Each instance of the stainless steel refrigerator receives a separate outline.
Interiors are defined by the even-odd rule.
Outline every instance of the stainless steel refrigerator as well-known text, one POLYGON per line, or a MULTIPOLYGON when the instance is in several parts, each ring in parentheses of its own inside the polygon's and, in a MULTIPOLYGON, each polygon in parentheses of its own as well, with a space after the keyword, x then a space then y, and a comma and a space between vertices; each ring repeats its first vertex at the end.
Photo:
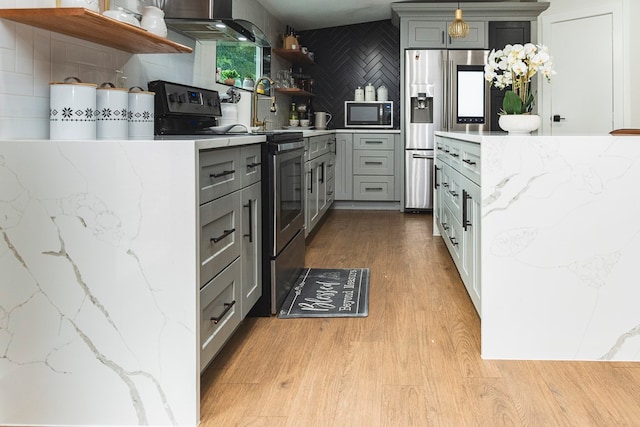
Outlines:
POLYGON ((432 189, 435 131, 439 130, 467 132, 472 131, 480 132, 490 130, 490 88, 484 77, 484 67, 489 51, 485 50, 405 50, 404 102, 405 174, 405 210, 413 211, 429 210, 433 208, 433 198, 432 189))

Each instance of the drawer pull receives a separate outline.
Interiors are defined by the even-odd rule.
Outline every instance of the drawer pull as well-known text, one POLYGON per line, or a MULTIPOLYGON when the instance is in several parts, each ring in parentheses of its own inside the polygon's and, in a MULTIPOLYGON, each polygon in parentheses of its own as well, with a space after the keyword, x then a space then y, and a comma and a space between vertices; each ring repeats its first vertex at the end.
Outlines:
POLYGON ((210 239, 210 242, 217 243, 223 239, 227 237, 236 231, 236 229, 235 228, 228 230, 224 230, 224 232, 221 236, 213 238, 210 239))
POLYGON ((449 229, 449 225, 448 227, 447 223, 442 223, 442 226, 443 230, 448 231, 449 229))
POLYGON ((436 165, 434 167, 434 187, 436 190, 439 186, 440 185, 438 181, 438 172, 442 169, 436 165))
POLYGON ((234 300, 230 303, 224 303, 224 307, 225 307, 222 313, 217 317, 211 317, 210 319, 213 324, 218 324, 225 316, 231 309, 235 304, 237 302, 234 300))
POLYGON ((252 200, 249 200, 247 204, 243 206, 249 209, 249 212, 248 216, 249 220, 248 227, 248 231, 249 233, 244 235, 244 237, 248 237, 250 243, 254 242, 253 241, 253 217, 252 200))
POLYGON ((325 162, 322 162, 320 166, 321 174, 321 175, 318 182, 323 183, 325 182, 325 162))
POLYGON ((365 165, 382 165, 383 163, 384 162, 378 161, 364 161, 365 165))
POLYGON ((476 165, 476 162, 472 161, 468 159, 463 159, 462 161, 467 164, 470 165, 476 165))
POLYGON ((261 164, 262 163, 258 162, 247 163, 247 168, 254 168, 261 165, 261 164))
POLYGON ((456 246, 458 245, 458 243, 455 237, 449 237, 450 240, 453 245, 456 246))
POLYGON ((385 190, 381 187, 369 187, 364 190, 366 191, 381 191, 385 190))
POLYGON ((450 157, 451 156, 455 158, 459 157, 459 154, 455 153, 450 153, 450 157))
POLYGON ((210 174, 210 178, 219 178, 228 175, 234 174, 235 172, 235 170, 226 170, 222 172, 215 174, 210 174))
POLYGON ((449 194, 453 197, 458 197, 458 193, 454 191, 449 191, 449 194))
POLYGON ((381 140, 380 140, 365 140, 364 143, 367 144, 381 144, 385 142, 381 140))
POLYGON ((471 197, 469 193, 465 190, 463 188, 462 205, 462 223, 464 231, 468 231, 468 227, 472 225, 470 221, 468 219, 468 215, 467 211, 468 207, 468 203, 467 201, 472 198, 471 197))

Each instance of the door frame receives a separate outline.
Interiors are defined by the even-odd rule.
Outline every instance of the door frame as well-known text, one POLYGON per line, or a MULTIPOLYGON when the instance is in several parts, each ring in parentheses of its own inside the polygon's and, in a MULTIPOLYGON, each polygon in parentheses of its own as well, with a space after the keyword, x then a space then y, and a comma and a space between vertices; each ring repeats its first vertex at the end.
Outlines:
MULTIPOLYGON (((613 84, 613 129, 624 127, 625 107, 627 103, 624 96, 625 87, 629 87, 626 81, 630 64, 629 60, 624 54, 627 49, 625 43, 624 34, 628 34, 623 12, 625 8, 626 0, 608 0, 605 4, 545 15, 540 15, 541 37, 540 42, 550 48, 550 53, 553 58, 553 41, 551 35, 551 25, 555 23, 611 14, 613 32, 612 36, 613 50, 612 66, 613 84)), ((551 94, 553 82, 553 76, 549 84, 538 74, 538 86, 540 95, 539 104, 542 108, 539 112, 542 124, 542 134, 552 135, 552 123, 551 118, 553 114, 551 102, 551 94)))

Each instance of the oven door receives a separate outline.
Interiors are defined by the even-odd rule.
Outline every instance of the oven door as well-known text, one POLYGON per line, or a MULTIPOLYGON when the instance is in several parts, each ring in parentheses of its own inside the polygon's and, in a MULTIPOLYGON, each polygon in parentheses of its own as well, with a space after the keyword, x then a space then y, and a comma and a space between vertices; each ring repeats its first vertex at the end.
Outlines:
POLYGON ((274 210, 274 243, 271 256, 277 256, 293 238, 304 226, 303 180, 304 160, 304 147, 289 151, 277 152, 272 157, 274 176, 272 193, 275 197, 274 210))

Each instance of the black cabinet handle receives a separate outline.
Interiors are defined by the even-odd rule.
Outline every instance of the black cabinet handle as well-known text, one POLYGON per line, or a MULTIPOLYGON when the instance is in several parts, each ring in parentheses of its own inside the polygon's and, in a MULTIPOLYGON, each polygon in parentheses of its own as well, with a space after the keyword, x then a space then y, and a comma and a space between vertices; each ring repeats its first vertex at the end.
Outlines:
POLYGON ((364 190, 366 191, 381 191, 385 190, 381 187, 369 187, 364 190))
POLYGON ((310 169, 310 186, 308 190, 309 190, 310 194, 313 194, 313 169, 314 168, 310 169))
POLYGON ((228 175, 234 174, 235 172, 235 170, 226 170, 222 172, 215 174, 209 174, 210 178, 217 178, 222 177, 228 175))
POLYGON ((261 165, 261 164, 262 163, 258 162, 247 163, 247 168, 254 168, 261 165))
POLYGON ((476 162, 472 161, 468 159, 463 159, 462 161, 467 164, 470 165, 476 165, 476 162))
POLYGON ((320 166, 321 170, 321 176, 319 180, 320 183, 324 183, 325 177, 325 162, 322 162, 320 166))
POLYGON ((448 227, 447 223, 442 223, 443 230, 448 231, 449 229, 449 225, 448 227))
POLYGON ((218 324, 225 316, 231 309, 235 304, 237 302, 234 300, 230 303, 224 303, 224 307, 225 307, 222 313, 217 317, 211 317, 210 319, 213 324, 218 324))
POLYGON ((560 122, 561 120, 565 120, 565 118, 560 116, 559 114, 555 114, 553 117, 553 122, 560 122))
POLYGON ((458 197, 458 193, 452 190, 453 191, 449 191, 449 194, 453 197, 458 197))
POLYGON ((450 240, 453 245, 456 246, 458 245, 458 242, 457 242, 455 237, 449 237, 450 240))
POLYGON ((249 242, 252 243, 253 241, 253 232, 252 227, 253 221, 253 217, 252 200, 249 200, 247 204, 243 207, 248 208, 249 212, 249 233, 244 235, 243 237, 247 237, 249 238, 249 242))
POLYGON ((382 165, 383 163, 384 162, 378 161, 364 161, 365 165, 382 165))
POLYGON ((223 239, 227 237, 237 230, 234 228, 229 230, 224 230, 224 232, 221 236, 213 238, 210 239, 210 242, 217 243, 223 239))
POLYGON ((442 169, 436 165, 435 167, 434 165, 434 188, 436 189, 438 188, 440 184, 438 182, 438 172, 442 169))
POLYGON ((455 158, 459 157, 459 154, 455 153, 450 153, 450 157, 451 156, 455 158))
POLYGON ((467 231, 468 226, 469 226, 473 225, 468 221, 468 216, 467 211, 468 205, 467 201, 472 198, 471 197, 467 191, 463 189, 462 204, 462 223, 464 231, 467 231))

